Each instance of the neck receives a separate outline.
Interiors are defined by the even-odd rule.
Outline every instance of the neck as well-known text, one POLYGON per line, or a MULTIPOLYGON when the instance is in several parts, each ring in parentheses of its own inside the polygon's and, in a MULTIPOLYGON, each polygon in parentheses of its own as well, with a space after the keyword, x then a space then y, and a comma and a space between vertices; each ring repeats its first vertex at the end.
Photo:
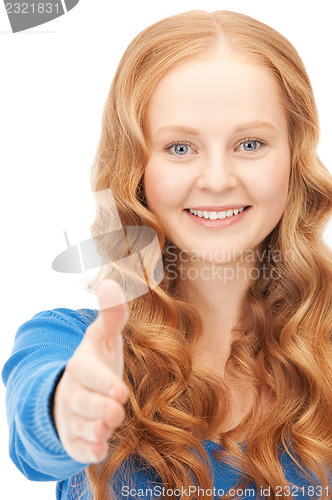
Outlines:
POLYGON ((239 316, 240 311, 253 277, 258 274, 250 271, 258 265, 254 262, 235 261, 219 264, 199 260, 194 262, 184 262, 178 275, 178 288, 183 299, 195 305, 201 316, 203 325, 202 334, 194 350, 199 361, 213 368, 213 358, 219 372, 223 373, 225 363, 229 356, 232 339, 232 330, 239 316))
MULTIPOLYGON (((177 284, 183 298, 189 302, 197 305, 198 309, 205 313, 216 317, 224 323, 227 324, 236 317, 239 311, 243 300, 250 286, 253 281, 252 277, 257 275, 257 264, 254 262, 238 261, 240 260, 224 263, 213 263, 200 260, 198 261, 189 261, 183 262, 179 268, 177 284)), ((205 319, 209 319, 208 315, 205 319)))

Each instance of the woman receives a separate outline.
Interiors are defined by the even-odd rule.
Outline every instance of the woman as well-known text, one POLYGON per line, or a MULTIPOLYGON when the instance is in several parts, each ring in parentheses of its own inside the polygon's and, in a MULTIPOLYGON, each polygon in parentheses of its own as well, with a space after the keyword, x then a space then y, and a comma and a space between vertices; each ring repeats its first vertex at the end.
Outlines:
MULTIPOLYGON (((123 306, 109 307, 125 301, 120 288, 109 277, 125 285, 143 279, 126 262, 105 265, 88 288, 98 291, 101 309, 96 319, 96 311, 60 309, 41 313, 20 327, 12 356, 2 372, 11 398, 8 408, 12 426, 12 457, 25 474, 35 480, 58 479, 58 498, 106 498, 167 496, 171 498, 290 498, 331 498, 332 442, 331 253, 321 236, 331 214, 332 178, 317 156, 318 118, 310 82, 296 50, 281 34, 249 17, 228 11, 194 11, 167 18, 146 29, 131 42, 119 65, 105 106, 100 144, 92 171, 92 188, 99 195, 99 209, 91 232, 98 240, 100 255, 114 259, 114 220, 119 215, 123 226, 149 226, 157 232, 162 253, 164 275, 161 283, 123 306), (109 189, 114 197, 116 212, 107 195, 109 189), (29 381, 29 392, 24 385, 23 373, 29 381), (122 336, 124 368, 122 381, 122 336)), ((158 266, 158 254, 152 255, 146 275, 158 266)))

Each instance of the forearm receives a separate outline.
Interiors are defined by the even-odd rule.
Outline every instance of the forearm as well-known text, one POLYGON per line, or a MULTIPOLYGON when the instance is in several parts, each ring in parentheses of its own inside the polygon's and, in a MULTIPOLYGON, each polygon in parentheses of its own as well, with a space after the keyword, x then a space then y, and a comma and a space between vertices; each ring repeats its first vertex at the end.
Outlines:
POLYGON ((4 367, 2 375, 7 389, 7 416, 9 428, 9 450, 11 459, 22 473, 28 478, 35 481, 60 480, 65 479, 83 470, 87 465, 74 461, 65 451, 59 438, 54 424, 52 412, 52 398, 55 387, 68 361, 83 337, 82 332, 75 330, 61 318, 51 315, 43 318, 34 318, 21 326, 17 334, 12 355, 4 367))

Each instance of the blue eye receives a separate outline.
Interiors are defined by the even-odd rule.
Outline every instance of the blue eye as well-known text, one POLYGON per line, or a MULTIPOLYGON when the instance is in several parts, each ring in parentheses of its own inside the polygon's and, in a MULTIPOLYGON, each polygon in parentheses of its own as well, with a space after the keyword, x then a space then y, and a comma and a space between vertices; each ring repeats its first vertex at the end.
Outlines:
POLYGON ((172 154, 178 156, 184 156, 191 152, 195 152, 192 150, 193 146, 191 143, 176 141, 177 142, 173 142, 165 147, 164 149, 168 151, 172 154))
POLYGON ((244 151, 251 152, 256 151, 260 149, 265 146, 265 143, 262 141, 258 139, 247 139, 243 141, 242 141, 238 147, 239 150, 244 151), (243 148, 240 147, 243 146, 243 148))
POLYGON ((180 144, 175 146, 174 145, 174 150, 175 154, 181 155, 185 155, 188 151, 188 146, 184 144, 180 144))

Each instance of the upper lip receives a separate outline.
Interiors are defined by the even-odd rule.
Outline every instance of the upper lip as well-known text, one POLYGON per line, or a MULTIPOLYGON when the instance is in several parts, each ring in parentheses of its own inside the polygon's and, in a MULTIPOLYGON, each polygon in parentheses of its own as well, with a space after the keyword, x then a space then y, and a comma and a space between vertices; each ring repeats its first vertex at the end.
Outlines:
POLYGON ((206 206, 190 207, 186 208, 187 210, 191 209, 195 210, 208 211, 216 211, 214 212, 222 211, 226 211, 232 209, 241 209, 239 208, 250 206, 247 204, 228 204, 230 205, 216 206, 206 206))

